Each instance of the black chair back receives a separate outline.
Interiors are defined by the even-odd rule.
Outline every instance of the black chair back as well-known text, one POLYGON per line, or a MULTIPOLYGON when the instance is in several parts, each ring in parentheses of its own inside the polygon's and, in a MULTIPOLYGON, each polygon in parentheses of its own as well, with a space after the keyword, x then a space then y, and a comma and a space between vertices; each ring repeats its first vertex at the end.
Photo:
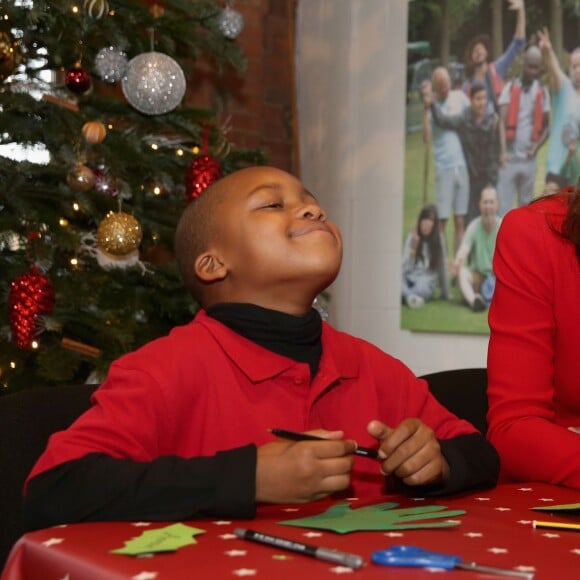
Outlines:
POLYGON ((424 375, 419 378, 426 379, 430 391, 441 404, 459 417, 472 423, 484 436, 487 432, 488 426, 486 417, 488 408, 487 389, 487 368, 466 368, 464 369, 447 370, 424 375))
POLYGON ((0 570, 2 569, 13 544, 24 532, 22 525, 22 488, 25 480, 36 461, 44 450, 50 435, 71 425, 77 417, 90 407, 90 397, 97 385, 75 385, 28 389, 5 395, 0 397, 0 463, 2 467, 0 501, 0 570))

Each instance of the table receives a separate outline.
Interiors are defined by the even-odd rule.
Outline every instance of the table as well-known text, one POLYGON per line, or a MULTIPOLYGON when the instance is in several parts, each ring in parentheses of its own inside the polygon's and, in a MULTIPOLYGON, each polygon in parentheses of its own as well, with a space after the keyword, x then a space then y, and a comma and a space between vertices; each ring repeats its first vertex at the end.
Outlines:
MULTIPOLYGON (((468 513, 456 519, 462 523, 454 528, 409 530, 392 532, 354 532, 346 534, 279 525, 280 521, 323 512, 334 503, 328 500, 297 506, 262 506, 255 520, 197 520, 184 523, 206 531, 195 537, 197 544, 183 547, 175 552, 143 557, 110 554, 110 550, 123 547, 124 542, 146 530, 164 527, 168 522, 106 522, 58 526, 26 534, 14 546, 0 580, 176 580, 196 578, 238 578, 243 577, 267 579, 331 579, 346 575, 362 579, 375 578, 404 580, 433 578, 434 570, 384 567, 370 563, 370 552, 397 544, 412 544, 428 549, 459 555, 466 561, 474 561, 480 564, 523 571, 535 571, 536 580, 577 579, 580 574, 580 532, 533 528, 532 520, 568 521, 575 517, 530 511, 530 507, 574 503, 580 502, 580 493, 574 490, 536 483, 501 485, 493 489, 445 498, 404 498, 400 496, 386 496, 372 501, 350 499, 353 508, 379 501, 397 501, 400 507, 412 507, 423 504, 438 504, 453 509, 465 509, 468 513), (354 570, 290 552, 236 538, 232 532, 239 526, 307 543, 334 548, 363 556, 366 564, 362 569, 354 570)), ((442 573, 435 578, 451 578, 450 573, 459 580, 503 578, 500 576, 457 570, 442 573)))

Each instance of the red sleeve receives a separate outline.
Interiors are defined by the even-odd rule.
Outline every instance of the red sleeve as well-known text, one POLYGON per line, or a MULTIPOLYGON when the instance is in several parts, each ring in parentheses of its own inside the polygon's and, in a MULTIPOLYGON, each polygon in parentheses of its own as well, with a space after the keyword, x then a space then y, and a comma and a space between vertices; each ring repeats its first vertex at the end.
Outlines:
MULTIPOLYGON (((489 438, 500 454, 503 475, 509 479, 523 481, 540 481, 580 488, 580 437, 558 422, 555 404, 559 397, 555 384, 555 376, 566 369, 555 369, 557 329, 562 322, 554 305, 564 289, 562 285, 575 283, 567 274, 571 250, 547 225, 546 216, 537 206, 550 205, 541 203, 509 212, 504 219, 498 235, 494 260, 496 287, 489 315, 491 333, 488 354, 489 438)), ((578 340, 578 336, 567 336, 565 341, 578 340)))

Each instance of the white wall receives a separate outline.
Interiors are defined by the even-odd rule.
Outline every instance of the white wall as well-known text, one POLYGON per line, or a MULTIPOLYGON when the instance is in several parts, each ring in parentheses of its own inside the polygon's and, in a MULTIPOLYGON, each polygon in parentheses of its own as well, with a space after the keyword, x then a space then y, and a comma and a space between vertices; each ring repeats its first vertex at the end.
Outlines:
POLYGON ((404 145, 404 116, 408 0, 301 0, 298 5, 297 42, 297 78, 299 129, 301 156, 301 176, 305 184, 319 199, 342 230, 345 244, 345 255, 341 274, 331 289, 330 320, 336 327, 366 339, 404 361, 417 374, 447 369, 486 365, 487 337, 467 335, 414 333, 400 329, 400 275, 402 240, 404 145))

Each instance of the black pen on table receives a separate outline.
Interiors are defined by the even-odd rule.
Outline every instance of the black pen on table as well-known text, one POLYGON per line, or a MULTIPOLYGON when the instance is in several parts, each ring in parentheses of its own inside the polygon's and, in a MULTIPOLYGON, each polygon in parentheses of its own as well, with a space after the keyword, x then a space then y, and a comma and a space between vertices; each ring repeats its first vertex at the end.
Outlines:
MULTIPOLYGON (((316 440, 329 440, 322 437, 276 428, 273 428, 268 430, 275 436, 295 441, 316 440)), ((365 447, 357 446, 354 453, 358 455, 375 459, 378 459, 379 455, 377 450, 365 447)))
POLYGON ((259 543, 273 546, 319 559, 341 565, 356 569, 363 567, 364 561, 361 556, 344 552, 338 550, 307 544, 284 538, 267 534, 253 530, 241 528, 237 528, 233 531, 237 537, 259 543))

